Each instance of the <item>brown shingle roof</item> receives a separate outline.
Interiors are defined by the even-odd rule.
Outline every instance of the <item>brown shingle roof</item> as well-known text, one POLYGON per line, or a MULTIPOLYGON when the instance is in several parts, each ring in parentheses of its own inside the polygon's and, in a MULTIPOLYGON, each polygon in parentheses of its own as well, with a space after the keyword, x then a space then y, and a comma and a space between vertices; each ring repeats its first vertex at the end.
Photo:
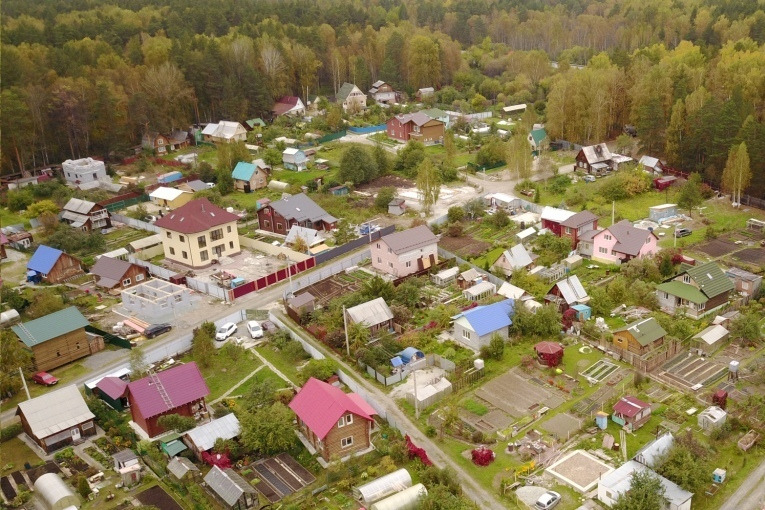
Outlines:
POLYGON ((192 233, 203 232, 217 226, 236 221, 240 218, 236 215, 228 212, 213 204, 207 198, 201 198, 189 202, 156 221, 155 226, 176 232, 190 234, 192 233))
POLYGON ((380 239, 397 255, 427 246, 438 242, 438 238, 432 233, 428 227, 423 225, 403 231, 390 234, 380 239))
POLYGON ((598 216, 587 210, 585 210, 580 212, 573 215, 560 223, 563 227, 578 228, 589 223, 594 221, 598 219, 598 216))

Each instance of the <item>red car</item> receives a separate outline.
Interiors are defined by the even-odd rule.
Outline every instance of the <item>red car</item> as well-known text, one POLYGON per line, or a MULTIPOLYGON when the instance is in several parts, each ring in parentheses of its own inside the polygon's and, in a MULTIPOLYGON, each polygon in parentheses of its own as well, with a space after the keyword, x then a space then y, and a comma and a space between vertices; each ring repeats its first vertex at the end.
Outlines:
POLYGON ((37 372, 32 378, 33 381, 38 384, 42 384, 48 386, 54 385, 58 383, 59 379, 46 372, 37 372))

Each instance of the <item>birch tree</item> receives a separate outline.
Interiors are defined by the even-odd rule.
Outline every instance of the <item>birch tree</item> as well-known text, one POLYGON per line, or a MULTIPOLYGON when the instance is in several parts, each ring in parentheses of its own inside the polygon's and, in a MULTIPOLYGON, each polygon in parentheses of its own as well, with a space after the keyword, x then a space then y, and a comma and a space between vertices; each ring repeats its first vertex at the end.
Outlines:
POLYGON ((429 158, 425 158, 419 166, 416 185, 419 192, 419 197, 422 203, 425 214, 430 215, 433 206, 438 200, 440 192, 440 181, 436 167, 429 158))
POLYGON ((745 142, 741 142, 740 144, 731 148, 729 154, 725 168, 722 175, 722 186, 725 191, 731 193, 734 207, 740 206, 741 198, 742 191, 748 187, 752 177, 752 173, 750 167, 750 160, 745 142))

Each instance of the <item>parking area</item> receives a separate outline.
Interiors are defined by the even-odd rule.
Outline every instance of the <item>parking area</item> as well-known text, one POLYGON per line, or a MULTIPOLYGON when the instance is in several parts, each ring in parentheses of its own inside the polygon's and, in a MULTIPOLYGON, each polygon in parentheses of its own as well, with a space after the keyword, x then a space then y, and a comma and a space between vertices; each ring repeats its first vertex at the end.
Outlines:
POLYGON ((677 384, 688 388, 695 389, 705 386, 718 379, 727 371, 727 367, 719 362, 709 359, 702 358, 698 356, 683 353, 668 362, 661 368, 661 374, 670 379, 677 384))

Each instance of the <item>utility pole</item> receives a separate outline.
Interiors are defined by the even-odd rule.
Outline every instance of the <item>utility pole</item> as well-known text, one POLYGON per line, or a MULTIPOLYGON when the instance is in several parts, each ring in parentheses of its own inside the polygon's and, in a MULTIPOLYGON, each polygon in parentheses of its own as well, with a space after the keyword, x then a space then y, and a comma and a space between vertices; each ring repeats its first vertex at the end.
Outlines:
POLYGON ((344 325, 346 344, 346 348, 348 357, 350 357, 349 339, 347 326, 346 309, 344 304, 342 309, 344 325))
POLYGON ((23 372, 21 367, 19 367, 19 372, 23 386, 25 390, 27 398, 27 400, 30 400, 31 398, 27 385, 26 381, 24 377, 23 372))

